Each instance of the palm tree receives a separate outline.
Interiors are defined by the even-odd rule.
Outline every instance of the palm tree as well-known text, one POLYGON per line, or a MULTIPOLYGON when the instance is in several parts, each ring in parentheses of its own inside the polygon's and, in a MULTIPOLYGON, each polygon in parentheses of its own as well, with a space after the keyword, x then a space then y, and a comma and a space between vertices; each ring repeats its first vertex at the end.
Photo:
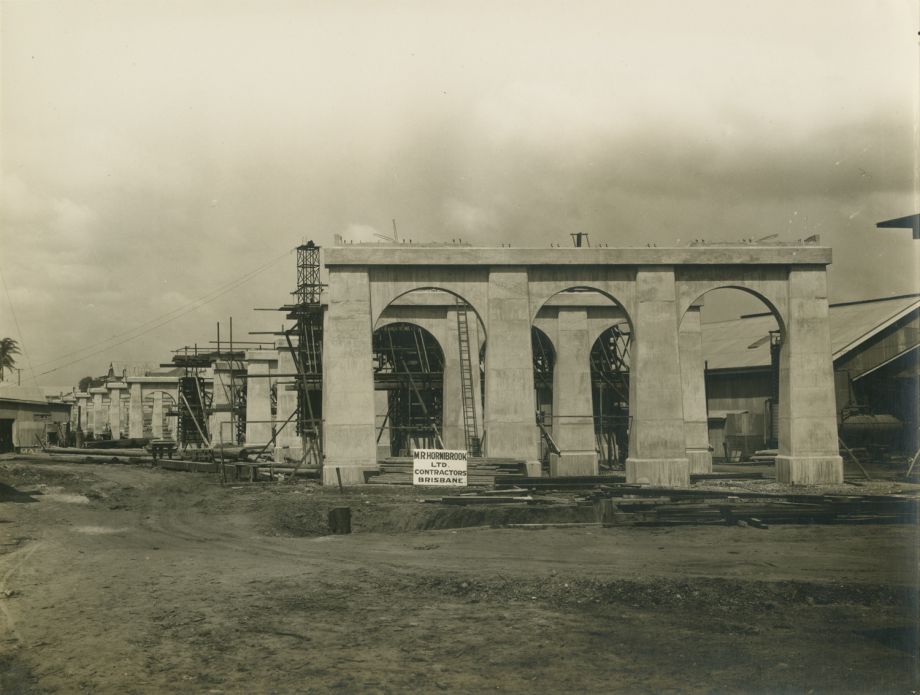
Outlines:
POLYGON ((0 381, 3 381, 3 369, 13 369, 15 364, 15 355, 20 354, 20 349, 16 340, 5 336, 0 342, 0 381))

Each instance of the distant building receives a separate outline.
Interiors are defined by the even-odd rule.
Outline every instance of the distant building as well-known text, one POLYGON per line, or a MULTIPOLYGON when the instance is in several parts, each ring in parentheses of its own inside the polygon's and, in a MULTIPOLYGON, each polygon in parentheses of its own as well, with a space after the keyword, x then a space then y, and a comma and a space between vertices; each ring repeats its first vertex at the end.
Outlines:
MULTIPOLYGON (((883 445, 890 450, 912 455, 918 448, 918 378, 920 368, 920 295, 913 294, 886 298, 830 304, 831 347, 834 363, 836 400, 840 432, 848 446, 883 445)), ((771 347, 779 335, 770 335, 776 326, 773 315, 765 312, 722 322, 703 324, 703 352, 707 367, 706 382, 710 437, 716 458, 732 457, 732 451, 745 457, 758 448, 773 446, 775 439, 775 418, 779 364, 771 347)))
POLYGON ((49 400, 39 388, 0 383, 0 454, 40 446, 38 441, 55 443, 70 421, 71 405, 58 400, 49 400))

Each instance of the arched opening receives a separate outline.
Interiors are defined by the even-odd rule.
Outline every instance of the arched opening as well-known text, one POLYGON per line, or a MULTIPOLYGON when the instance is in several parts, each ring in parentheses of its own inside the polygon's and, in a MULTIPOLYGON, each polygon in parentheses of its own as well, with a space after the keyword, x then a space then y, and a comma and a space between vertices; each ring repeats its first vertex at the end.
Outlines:
POLYGON ((632 335, 628 321, 623 321, 608 328, 595 340, 590 352, 593 413, 600 465, 610 469, 624 467, 628 453, 629 409, 629 354, 632 335))
POLYGON ((377 441, 380 452, 393 456, 408 456, 415 448, 444 448, 443 430, 443 396, 444 354, 438 342, 430 332, 417 325, 405 322, 386 324, 373 333, 373 356, 375 389, 376 413, 378 420, 377 441))
POLYGON ((679 340, 685 443, 692 474, 712 471, 712 463, 734 463, 751 460, 758 451, 777 449, 779 436, 780 368, 784 332, 780 315, 765 299, 744 288, 724 287, 708 291, 695 300, 680 319, 679 340))
POLYGON ((599 465, 609 468, 624 462, 627 451, 629 421, 629 344, 632 333, 630 319, 622 305, 606 293, 591 287, 574 287, 554 294, 539 308, 534 319, 534 377, 543 447, 552 475, 592 475, 598 472, 599 465), (542 335, 553 348, 551 359, 543 346, 542 335))
POLYGON ((403 293, 381 311, 373 338, 378 458, 396 455, 407 455, 415 448, 465 449, 475 456, 481 455, 481 440, 483 424, 482 367, 485 345, 485 329, 476 311, 462 298, 445 290, 430 288, 403 293))

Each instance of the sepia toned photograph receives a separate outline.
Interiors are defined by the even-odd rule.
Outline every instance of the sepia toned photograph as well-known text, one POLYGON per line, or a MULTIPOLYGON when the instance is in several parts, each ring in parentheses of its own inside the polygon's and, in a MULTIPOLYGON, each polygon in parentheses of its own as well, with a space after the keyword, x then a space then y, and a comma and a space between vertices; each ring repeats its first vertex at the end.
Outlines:
POLYGON ((693 0, 507 0, 0 0, 0 695, 442 693, 909 695, 920 689, 920 5, 917 0, 693 0))

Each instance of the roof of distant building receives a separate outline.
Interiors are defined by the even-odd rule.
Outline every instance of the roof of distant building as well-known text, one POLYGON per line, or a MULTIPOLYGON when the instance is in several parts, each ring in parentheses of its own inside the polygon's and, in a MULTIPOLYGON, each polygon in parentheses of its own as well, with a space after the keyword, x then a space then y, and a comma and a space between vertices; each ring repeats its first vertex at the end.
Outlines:
MULTIPOLYGON (((777 329, 776 321, 771 313, 745 315, 736 319, 702 324, 703 355, 710 369, 737 369, 770 366, 770 331, 777 329)), ((830 304, 829 316, 831 345, 834 360, 840 357, 911 312, 920 308, 920 293, 892 297, 830 304)))

